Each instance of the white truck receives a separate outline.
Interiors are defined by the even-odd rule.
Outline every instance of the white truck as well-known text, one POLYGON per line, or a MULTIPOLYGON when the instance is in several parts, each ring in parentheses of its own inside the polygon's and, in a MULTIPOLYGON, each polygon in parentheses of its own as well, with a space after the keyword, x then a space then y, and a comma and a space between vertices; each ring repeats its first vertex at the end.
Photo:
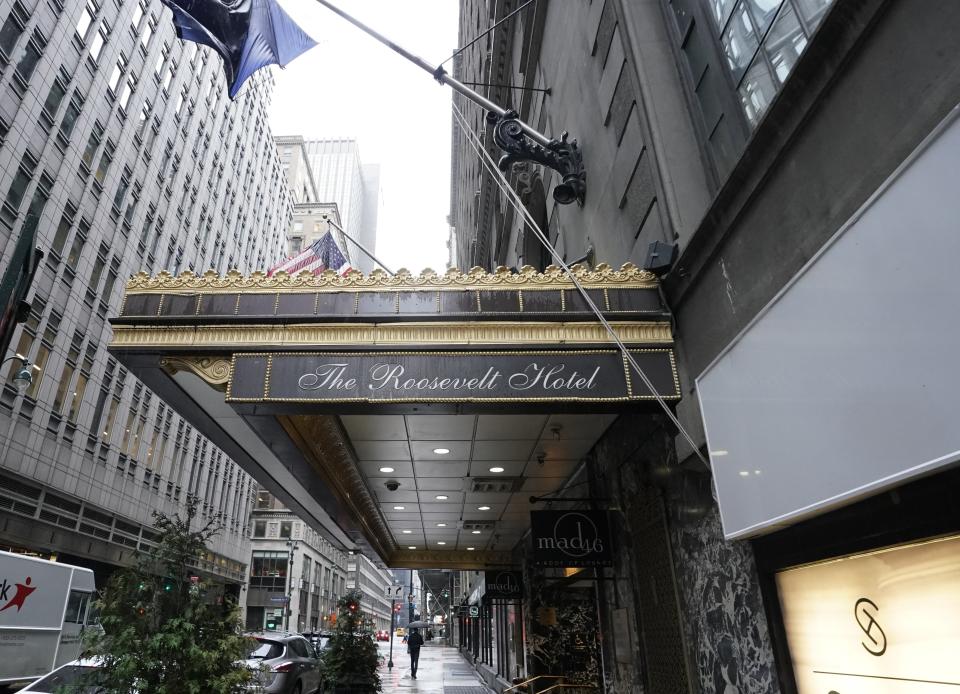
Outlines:
POLYGON ((83 631, 87 624, 88 613, 95 589, 94 575, 91 570, 42 559, 0 551, 0 683, 35 679, 66 663, 79 657, 83 631))

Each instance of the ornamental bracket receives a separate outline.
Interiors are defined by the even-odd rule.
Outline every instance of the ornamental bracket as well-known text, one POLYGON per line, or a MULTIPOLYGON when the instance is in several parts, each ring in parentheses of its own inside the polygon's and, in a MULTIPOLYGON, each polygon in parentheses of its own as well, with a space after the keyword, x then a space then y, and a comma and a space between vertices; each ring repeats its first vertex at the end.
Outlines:
POLYGON ((555 201, 561 204, 569 204, 575 201, 582 206, 586 190, 586 175, 583 164, 582 153, 576 140, 568 140, 568 132, 563 132, 559 140, 554 138, 543 144, 530 137, 515 111, 509 110, 500 115, 492 111, 488 112, 487 121, 494 126, 494 142, 506 152, 499 161, 499 168, 506 173, 515 162, 532 161, 557 171, 562 176, 562 181, 554 187, 553 194, 555 201))

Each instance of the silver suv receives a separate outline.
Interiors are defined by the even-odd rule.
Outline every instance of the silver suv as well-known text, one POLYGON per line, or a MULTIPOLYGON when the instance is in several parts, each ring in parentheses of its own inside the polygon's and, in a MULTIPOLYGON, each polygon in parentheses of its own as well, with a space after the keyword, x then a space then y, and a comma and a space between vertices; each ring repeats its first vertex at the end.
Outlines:
POLYGON ((254 673, 254 681, 248 689, 253 692, 262 692, 266 694, 308 694, 319 691, 321 680, 320 661, 312 645, 303 637, 298 634, 276 632, 249 634, 256 641, 247 658, 246 664, 254 673))

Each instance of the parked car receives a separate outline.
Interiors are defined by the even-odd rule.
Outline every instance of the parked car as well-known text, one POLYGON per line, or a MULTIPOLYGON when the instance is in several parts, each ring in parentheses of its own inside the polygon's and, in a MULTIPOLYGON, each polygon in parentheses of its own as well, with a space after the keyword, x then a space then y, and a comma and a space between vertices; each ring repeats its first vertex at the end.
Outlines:
POLYGON ((376 632, 376 641, 389 641, 390 637, 389 632, 385 630, 380 630, 376 632))
POLYGON ((320 662, 318 650, 302 635, 291 633, 273 632, 249 635, 256 641, 245 662, 254 673, 254 682, 250 685, 249 690, 269 694, 308 694, 319 691, 322 683, 320 662))
POLYGON ((59 694, 64 691, 73 694, 101 694, 104 690, 97 683, 96 674, 101 662, 97 659, 80 659, 62 665, 19 691, 34 694, 59 694))

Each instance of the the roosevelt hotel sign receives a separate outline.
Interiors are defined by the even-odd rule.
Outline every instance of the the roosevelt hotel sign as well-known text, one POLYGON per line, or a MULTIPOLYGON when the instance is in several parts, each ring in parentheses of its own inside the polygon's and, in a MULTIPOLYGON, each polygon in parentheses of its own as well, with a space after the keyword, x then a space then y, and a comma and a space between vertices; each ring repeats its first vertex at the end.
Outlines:
POLYGON ((603 511, 570 510, 566 511, 531 511, 531 530, 533 545, 533 560, 535 565, 555 567, 596 567, 611 566, 613 557, 608 527, 607 513, 603 511))
MULTIPOLYGON (((621 353, 610 349, 571 351, 531 351, 312 353, 240 354, 235 357, 227 400, 239 402, 470 402, 538 401, 609 402, 652 399, 653 395, 643 384, 629 376, 621 353)), ((679 398, 674 360, 670 348, 632 350, 633 354, 660 394, 667 399, 679 398)))

